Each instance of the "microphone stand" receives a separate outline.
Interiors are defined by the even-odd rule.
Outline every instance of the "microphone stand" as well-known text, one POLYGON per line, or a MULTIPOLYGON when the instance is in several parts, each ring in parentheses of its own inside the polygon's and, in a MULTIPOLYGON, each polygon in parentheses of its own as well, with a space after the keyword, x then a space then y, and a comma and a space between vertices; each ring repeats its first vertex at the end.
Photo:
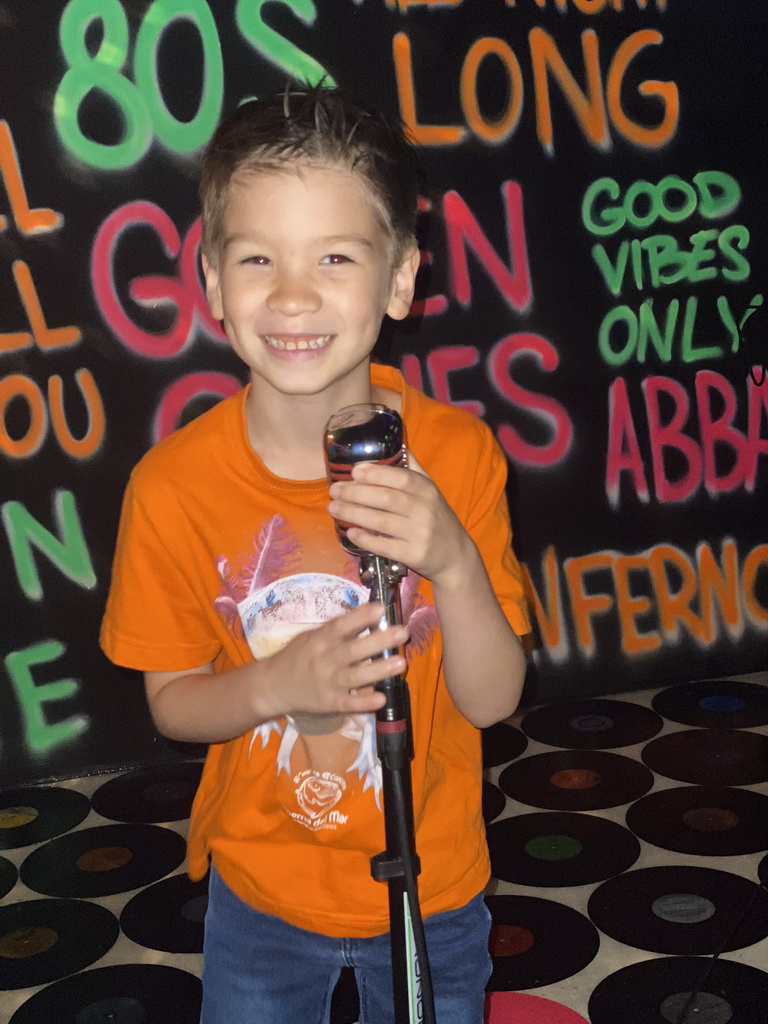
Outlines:
MULTIPOLYGON (((436 1024, 432 984, 416 881, 421 866, 416 852, 410 765, 413 755, 409 690, 403 677, 397 673, 375 684, 375 689, 385 694, 386 704, 376 712, 377 753, 381 761, 386 850, 371 858, 371 874, 374 879, 387 882, 388 888, 393 986, 396 1024, 436 1024)), ((382 627, 402 624, 399 586, 407 571, 405 566, 370 553, 360 555, 360 580, 370 590, 370 601, 383 603, 382 627)), ((384 651, 380 658, 388 658, 398 654, 397 650, 384 651)))
MULTIPOLYGON (((388 883, 391 951, 395 1024, 436 1024, 433 992, 417 886, 420 865, 416 850, 410 765, 413 755, 409 691, 404 678, 399 674, 388 676, 374 686, 387 697, 385 705, 376 713, 377 752, 381 763, 386 850, 371 858, 371 877, 388 883)), ((324 442, 327 472, 330 481, 349 479, 354 464, 364 461, 397 466, 407 465, 403 423, 398 413, 380 404, 364 403, 343 408, 326 423, 324 442)), ((369 590, 371 601, 381 603, 385 609, 379 627, 403 624, 399 587, 408 567, 356 547, 347 536, 348 523, 335 523, 342 546, 358 558, 361 583, 369 590)), ((400 652, 392 648, 377 657, 384 659, 394 657, 400 652)))

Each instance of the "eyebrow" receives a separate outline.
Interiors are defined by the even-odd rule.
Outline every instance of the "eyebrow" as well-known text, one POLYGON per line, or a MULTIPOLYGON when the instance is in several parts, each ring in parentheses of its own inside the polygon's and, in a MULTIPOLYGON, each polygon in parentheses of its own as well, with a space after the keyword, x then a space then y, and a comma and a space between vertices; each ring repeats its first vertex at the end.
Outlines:
MULTIPOLYGON (((315 240, 323 247, 346 243, 355 244, 370 250, 374 250, 374 245, 366 236, 357 234, 339 234, 337 235, 324 236, 315 240)), ((260 244, 260 240, 251 233, 243 232, 230 234, 224 240, 222 246, 224 250, 237 243, 247 243, 260 244)))
POLYGON ((333 245, 339 243, 348 243, 357 244, 372 250, 374 247, 372 242, 366 236, 355 234, 349 235, 337 235, 325 236, 318 240, 324 245, 333 245))

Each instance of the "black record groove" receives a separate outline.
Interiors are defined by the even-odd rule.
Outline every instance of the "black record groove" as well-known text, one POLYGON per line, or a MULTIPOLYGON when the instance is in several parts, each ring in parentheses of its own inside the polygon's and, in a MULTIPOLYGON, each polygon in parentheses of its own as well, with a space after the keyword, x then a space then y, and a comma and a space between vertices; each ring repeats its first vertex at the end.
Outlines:
POLYGON ((639 869, 608 880, 596 889, 589 900, 588 914, 598 928, 613 938, 628 945, 658 953, 682 955, 710 955, 720 951, 728 952, 746 947, 768 936, 768 893, 747 879, 724 871, 688 866, 665 866, 639 869))
POLYGON ((114 944, 119 934, 118 920, 110 911, 96 904, 80 900, 45 899, 19 902, 0 908, 0 990, 25 988, 45 984, 81 970, 101 958, 114 944))
POLYGON ((498 784, 502 791, 519 802, 553 810, 581 811, 612 807, 632 801, 642 796, 652 788, 654 780, 653 773, 638 761, 619 755, 601 751, 583 750, 560 750, 530 756, 510 765, 501 772, 498 784))
POLYGON ((151 884, 178 868, 185 858, 185 839, 171 829, 145 824, 123 824, 103 826, 75 831, 45 844, 30 854, 20 866, 20 879, 31 889, 51 896, 91 898, 124 892, 151 884))
POLYGON ((505 723, 501 722, 482 730, 481 737, 483 761, 483 768, 489 768, 504 764, 519 757, 527 748, 528 741, 525 735, 518 729, 505 723))
POLYGON ((704 856, 727 856, 756 853, 768 849, 768 796, 754 791, 730 787, 698 786, 681 786, 652 793, 635 802, 627 811, 626 822, 631 831, 641 839, 664 849, 704 856))
POLYGON ((768 724, 768 688, 756 684, 730 679, 712 680, 688 683, 664 689, 654 697, 652 704, 655 710, 666 718, 684 724, 704 728, 748 728, 768 724))
POLYGON ((483 780, 482 789, 482 810, 483 818, 487 825, 501 814, 506 805, 506 800, 502 791, 496 786, 486 780, 483 780))
POLYGON ((758 875, 761 885, 768 888, 768 855, 760 861, 758 868, 758 875))
POLYGON ((568 812, 542 812, 505 818, 488 826, 487 835, 493 876, 501 880, 538 887, 559 887, 585 884, 603 880, 628 869, 640 855, 640 842, 624 827, 600 817, 568 812))
POLYGON ((0 792, 0 849, 10 850, 39 843, 63 834, 80 824, 88 815, 91 805, 87 797, 73 790, 63 787, 28 787, 0 792))
POLYGON ((207 904, 208 878, 193 883, 185 873, 167 878, 143 889, 126 904, 120 916, 120 925, 124 933, 135 942, 148 948, 175 953, 201 953, 203 949, 203 923, 207 904))
POLYGON ((37 1024, 54 1021, 58 1024, 193 1024, 198 1024, 202 999, 202 988, 200 979, 186 971, 162 965, 118 965, 85 971, 46 987, 26 1001, 11 1018, 9 1024, 37 1024))
POLYGON ((15 865, 10 861, 0 856, 0 898, 4 897, 14 886, 18 877, 18 871, 15 865))
POLYGON ((493 971, 487 987, 489 991, 525 990, 552 984, 576 974, 589 964, 597 954, 600 941, 598 931, 587 918, 572 908, 544 899, 511 895, 485 897, 493 920, 489 944, 493 962, 493 971))
POLYGON ((656 712, 634 703, 607 699, 588 699, 561 702, 536 709, 522 719, 521 728, 527 736, 552 746, 579 749, 606 749, 626 746, 646 741, 657 734, 663 727, 663 720, 656 712))
POLYGON ((659 774, 678 781, 701 785, 740 786, 758 784, 768 781, 768 736, 741 730, 691 729, 665 735, 650 742, 642 749, 641 758, 647 766, 659 774))
POLYGON ((693 957, 662 957, 630 965, 608 976, 593 989, 587 1009, 592 1024, 684 1024, 768 1024, 768 973, 734 961, 693 957))
POLYGON ((131 771, 106 782, 95 791, 91 800, 93 808, 104 817, 119 821, 137 823, 156 823, 182 820, 189 817, 194 797, 199 784, 202 768, 200 762, 187 762, 131 771))

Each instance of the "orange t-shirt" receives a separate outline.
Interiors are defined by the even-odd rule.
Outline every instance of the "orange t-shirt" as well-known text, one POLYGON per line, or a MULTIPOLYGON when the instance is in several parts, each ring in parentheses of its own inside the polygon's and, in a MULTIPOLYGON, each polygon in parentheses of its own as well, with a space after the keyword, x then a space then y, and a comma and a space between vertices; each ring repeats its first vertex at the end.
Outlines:
MULTIPOLYGON (((124 500, 111 589, 101 633, 103 651, 117 664, 145 671, 181 671, 213 661, 218 673, 271 654, 295 635, 369 599, 359 581, 357 561, 340 546, 328 508, 327 481, 288 481, 268 472, 248 442, 244 406, 248 388, 223 401, 149 451, 134 470, 124 500)), ((191 816, 187 863, 193 879, 204 876, 210 854, 225 882, 248 904, 305 929, 333 936, 362 937, 383 933, 390 927, 386 885, 371 878, 370 857, 385 850, 380 767, 376 753, 374 716, 356 714, 327 721, 320 736, 311 721, 281 716, 232 741, 211 745, 191 816)), ((490 874, 481 807, 481 734, 455 708, 443 680, 441 639, 429 582, 411 573, 401 585, 403 618, 410 623, 407 681, 411 700, 414 759, 411 764, 417 851, 423 864, 418 887, 423 915, 458 908, 482 890, 490 874)), ((465 412, 437 403, 405 384, 398 370, 374 365, 371 378, 376 385, 402 393, 402 412, 408 445, 477 544, 501 606, 517 633, 529 631, 519 567, 510 548, 511 533, 505 493, 506 461, 486 424, 465 412)))

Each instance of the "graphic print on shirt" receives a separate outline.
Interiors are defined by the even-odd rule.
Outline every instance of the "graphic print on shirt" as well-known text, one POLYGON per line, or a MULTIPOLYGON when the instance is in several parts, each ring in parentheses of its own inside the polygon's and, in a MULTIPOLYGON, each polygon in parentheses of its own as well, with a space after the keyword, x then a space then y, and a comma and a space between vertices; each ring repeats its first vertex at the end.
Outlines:
MULTIPOLYGON (((351 578, 318 572, 301 572, 301 544, 288 523, 278 515, 266 522, 254 544, 254 554, 244 560, 242 568, 234 569, 228 559, 220 558, 216 566, 225 586, 216 601, 217 610, 232 628, 242 632, 255 659, 270 657, 296 636, 369 601, 369 591, 351 578)), ((257 741, 264 752, 274 738, 280 740, 275 756, 277 798, 291 819, 314 832, 346 825, 350 818, 347 810, 355 795, 371 790, 376 804, 380 809, 381 768, 376 751, 375 716, 368 714, 294 715, 266 722, 254 729, 248 751, 249 760, 257 741)), ((411 626, 411 648, 417 652, 426 648, 437 624, 435 609, 416 591, 421 577, 410 572, 401 586, 403 618, 411 626)), ((357 576, 358 561, 349 556, 349 576, 357 576)))

